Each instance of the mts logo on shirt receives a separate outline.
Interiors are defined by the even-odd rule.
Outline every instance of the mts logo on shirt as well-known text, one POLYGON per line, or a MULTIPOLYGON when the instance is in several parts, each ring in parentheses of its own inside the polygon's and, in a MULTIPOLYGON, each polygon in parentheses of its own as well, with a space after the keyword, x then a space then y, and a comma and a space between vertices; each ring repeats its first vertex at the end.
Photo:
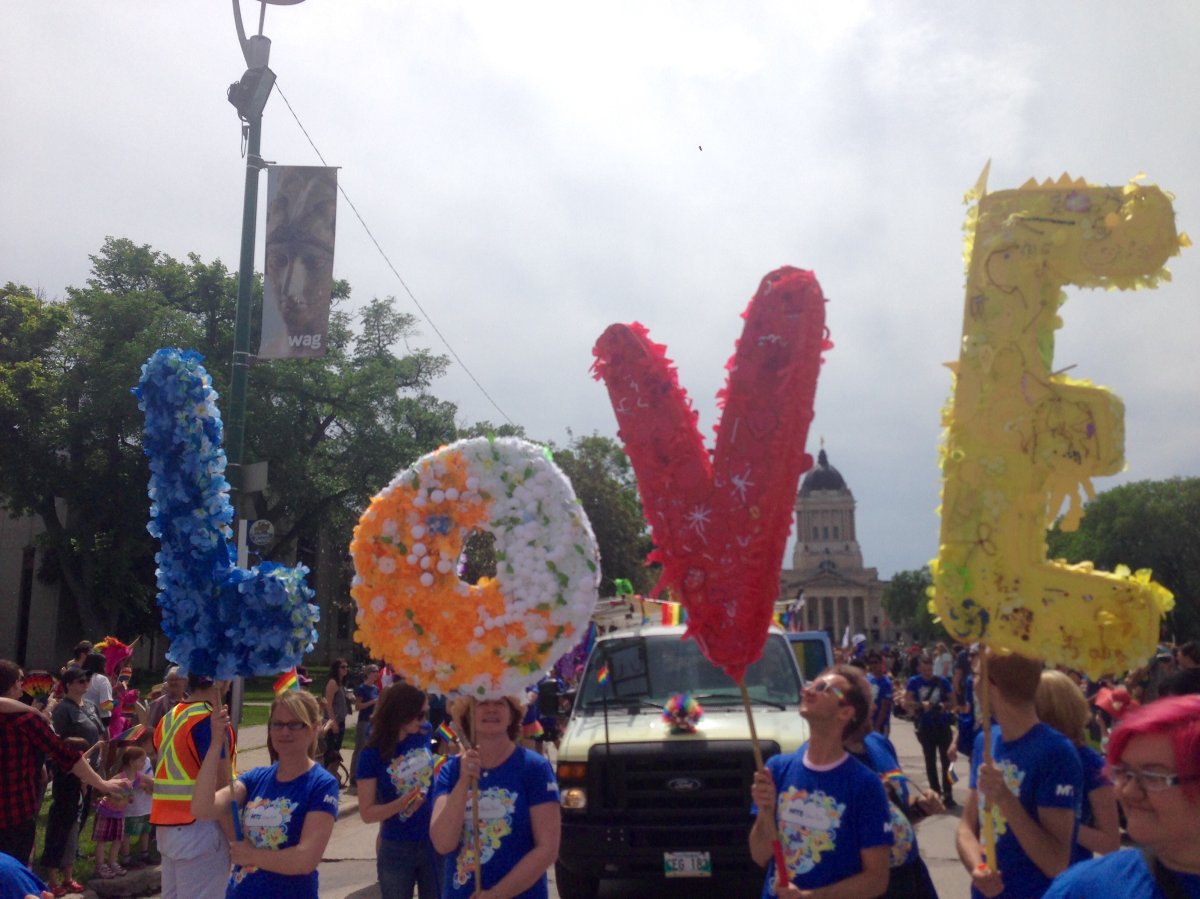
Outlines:
POLYGON ((1073 785, 1067 784, 1061 784, 1056 786, 1056 796, 1064 797, 1073 795, 1073 785))

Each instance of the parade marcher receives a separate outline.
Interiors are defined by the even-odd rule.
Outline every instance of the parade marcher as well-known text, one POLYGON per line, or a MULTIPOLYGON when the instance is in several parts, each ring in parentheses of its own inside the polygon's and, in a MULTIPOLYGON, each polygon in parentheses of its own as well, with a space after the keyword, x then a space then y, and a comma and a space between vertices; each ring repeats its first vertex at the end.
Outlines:
POLYGON ((431 746, 427 696, 416 687, 402 683, 386 689, 373 717, 372 735, 358 762, 359 812, 365 823, 381 822, 377 859, 377 871, 382 896, 410 899, 415 885, 420 899, 436 899, 440 891, 439 862, 429 837, 432 780, 435 766, 431 746))
MULTIPOLYGON (((937 899, 937 893, 926 865, 920 854, 915 831, 917 821, 945 810, 939 794, 932 790, 920 791, 911 783, 902 770, 895 747, 885 735, 874 732, 869 719, 857 729, 846 734, 842 744, 850 754, 880 777, 887 795, 894 841, 890 853, 888 888, 883 899, 937 899)), ((868 684, 852 671, 842 670, 842 674, 859 690, 868 690, 868 684)))
POLYGON ((355 707, 357 711, 355 742, 350 767, 350 780, 352 793, 357 787, 357 769, 359 757, 370 736, 373 714, 380 698, 379 677, 379 666, 372 663, 366 666, 362 681, 354 690, 355 707))
POLYGON ((1085 743, 1087 725, 1091 716, 1090 708, 1080 689, 1068 675, 1059 671, 1047 670, 1042 672, 1035 700, 1038 719, 1068 738, 1076 749, 1083 772, 1084 785, 1081 797, 1081 811, 1076 835, 1071 854, 1071 864, 1092 858, 1095 853, 1109 853, 1120 849, 1120 829, 1115 791, 1103 773, 1104 758, 1085 743))
POLYGON ((948 809, 956 806, 952 790, 950 748, 953 742, 953 731, 951 713, 953 700, 952 687, 948 679, 935 675, 933 658, 924 653, 918 660, 918 673, 909 679, 906 686, 906 705, 913 718, 917 738, 922 748, 930 787, 940 793, 948 809), (941 777, 938 773, 939 760, 941 764, 941 777))
POLYGON ((872 705, 870 718, 873 731, 886 736, 890 733, 891 714, 893 703, 893 685, 888 672, 885 657, 877 650, 869 650, 866 655, 868 678, 871 689, 872 705))
POLYGON ((446 856, 443 880, 443 899, 464 899, 475 896, 474 877, 476 839, 469 805, 471 780, 479 784, 482 886, 486 895, 501 895, 515 899, 546 899, 548 893, 547 871, 557 858, 561 835, 561 817, 558 786, 551 765, 542 755, 516 745, 524 710, 514 697, 480 700, 464 697, 455 701, 450 710, 457 729, 473 747, 446 762, 436 779, 430 830, 434 850, 446 856))
POLYGON ((1092 899, 1099 896, 1119 895, 1124 899, 1200 899, 1200 745, 1200 696, 1190 695, 1164 698, 1133 712, 1113 731, 1108 748, 1108 773, 1125 814, 1128 833, 1138 848, 1119 851, 1074 865, 1056 879, 1045 895, 1047 899, 1092 899))
MULTIPOLYGON (((198 777, 190 809, 201 821, 229 820, 231 802, 238 802, 245 839, 230 843, 229 850, 234 866, 228 878, 227 899, 319 899, 318 869, 338 814, 339 794, 337 780, 314 760, 321 712, 315 697, 305 691, 289 690, 276 697, 271 705, 268 730, 270 744, 277 762, 242 773, 232 785, 217 789, 218 775, 222 765, 220 745, 210 744, 198 777)), ((229 722, 228 708, 222 707, 212 717, 222 731, 229 722)))
POLYGON ((53 730, 43 714, 20 703, 23 675, 19 666, 9 660, 0 659, 0 852, 13 856, 23 865, 27 865, 33 852, 41 793, 37 775, 41 754, 47 754, 62 770, 68 770, 86 784, 106 793, 118 789, 99 776, 83 758, 82 752, 67 745, 53 730))
POLYGON ((159 720, 174 706, 185 699, 187 682, 187 678, 178 666, 172 666, 167 669, 163 684, 163 693, 150 704, 147 710, 145 725, 150 731, 154 730, 159 720))
POLYGON ((972 897, 1002 897, 1009 899, 1040 897, 1054 878, 1068 866, 1083 787, 1082 767, 1072 743, 1037 718, 1035 700, 1043 663, 1016 654, 1000 655, 988 649, 987 682, 978 689, 987 689, 991 712, 997 724, 979 733, 971 764, 970 790, 957 833, 958 855, 972 878, 972 897), (981 820, 984 813, 992 816, 997 858, 984 860, 981 820), (990 740, 992 763, 984 765, 984 740, 990 740))
MULTIPOLYGON (((221 691, 211 678, 189 674, 189 698, 171 708, 157 724, 153 743, 158 754, 152 798, 150 823, 155 826, 158 849, 162 859, 162 896, 166 899, 220 899, 225 895, 230 864, 229 845, 226 835, 214 821, 196 819, 191 810, 191 802, 202 761, 213 741, 212 724, 213 708, 220 703, 221 691)), ((222 765, 217 777, 228 783, 228 765, 222 765)), ((226 745, 234 745, 231 732, 226 745)))
POLYGON ((803 691, 800 713, 809 724, 810 739, 794 753, 771 757, 764 770, 755 773, 751 795, 757 811, 750 835, 751 856, 767 870, 762 897, 808 895, 800 891, 836 885, 840 896, 877 897, 888 888, 889 854, 894 841, 888 801, 879 776, 847 753, 842 740, 862 726, 869 716, 870 695, 851 679, 853 669, 835 665, 810 682, 803 691), (781 841, 790 887, 779 893, 773 850, 774 841, 781 841))

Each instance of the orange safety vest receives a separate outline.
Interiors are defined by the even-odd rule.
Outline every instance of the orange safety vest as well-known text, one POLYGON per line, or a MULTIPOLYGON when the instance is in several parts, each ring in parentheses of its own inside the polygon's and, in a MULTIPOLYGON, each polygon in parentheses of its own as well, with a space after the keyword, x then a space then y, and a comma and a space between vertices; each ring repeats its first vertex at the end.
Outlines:
MULTIPOLYGON (((207 702, 181 702, 169 710, 155 727, 154 743, 160 754, 155 770, 150 824, 168 826, 193 824, 195 819, 190 810, 190 803, 202 761, 190 736, 194 727, 211 716, 211 708, 207 702)), ((233 747, 232 733, 226 744, 233 747)), ((235 748, 232 757, 237 757, 235 748)))

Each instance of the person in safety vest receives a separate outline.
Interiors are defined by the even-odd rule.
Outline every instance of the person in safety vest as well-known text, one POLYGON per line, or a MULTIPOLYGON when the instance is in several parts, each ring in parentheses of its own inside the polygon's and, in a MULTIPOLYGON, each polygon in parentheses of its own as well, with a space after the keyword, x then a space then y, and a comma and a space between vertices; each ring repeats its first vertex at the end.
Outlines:
MULTIPOLYGON (((189 675, 189 698, 172 707, 155 726, 154 745, 158 752, 150 821, 156 828, 157 843, 162 859, 162 896, 166 899, 221 899, 225 894, 230 868, 228 835, 216 821, 197 821, 189 811, 196 778, 212 739, 211 717, 213 708, 220 704, 223 685, 216 684, 211 678, 189 675)), ((222 765, 219 777, 222 786, 229 782, 229 765, 222 765)), ((225 745, 235 746, 234 736, 231 728, 225 745)))

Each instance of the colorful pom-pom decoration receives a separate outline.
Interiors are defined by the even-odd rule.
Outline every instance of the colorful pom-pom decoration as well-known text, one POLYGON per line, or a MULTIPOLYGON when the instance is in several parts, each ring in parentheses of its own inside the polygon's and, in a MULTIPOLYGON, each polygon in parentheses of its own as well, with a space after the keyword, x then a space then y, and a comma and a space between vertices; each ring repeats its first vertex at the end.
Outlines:
POLYGON ((318 606, 309 603, 315 593, 305 582, 306 567, 265 562, 248 570, 238 568, 229 525, 234 516, 224 472, 227 459, 221 445, 222 423, 211 381, 198 353, 167 348, 158 350, 143 367, 141 380, 134 392, 145 415, 143 448, 151 463, 149 532, 162 542, 157 558, 158 605, 162 614, 162 627, 171 644, 166 657, 189 672, 221 679, 275 674, 298 665, 317 640, 318 606))
POLYGON ((358 606, 356 640, 430 690, 445 693, 456 691, 476 697, 523 695, 526 685, 578 642, 585 633, 596 601, 600 577, 597 549, 591 526, 567 479, 542 447, 514 438, 475 438, 458 442, 422 457, 375 496, 359 522, 350 548, 357 573, 350 591, 358 606), (496 575, 471 586, 458 577, 458 564, 467 538, 475 531, 490 532, 495 538, 496 575))
POLYGON ((822 353, 831 347, 825 326, 825 300, 813 273, 786 266, 767 275, 744 313, 745 324, 718 400, 723 412, 711 458, 697 427, 695 412, 662 345, 650 342, 647 329, 638 323, 611 325, 593 347, 595 376, 604 381, 617 419, 620 438, 634 468, 643 505, 656 547, 650 558, 664 566, 653 596, 668 588, 687 613, 687 631, 707 658, 740 683, 746 668, 760 657, 779 593, 779 579, 799 476, 813 464, 805 450, 822 353))
POLYGON ((1058 182, 1028 183, 1017 190, 986 193, 986 168, 967 221, 967 280, 962 339, 951 400, 943 414, 941 539, 929 606, 957 641, 977 641, 1097 675, 1124 672, 1139 666, 1155 652, 1162 615, 1174 605, 1171 593, 1151 579, 1149 570, 1097 572, 1089 562, 1072 565, 1046 559, 1045 532, 1066 502, 1061 528, 1073 531, 1083 514, 1081 495, 1093 496, 1091 477, 1117 474, 1123 468, 1124 414, 1122 402, 1106 389, 1056 372, 1053 357, 1055 331, 1062 326, 1063 285, 1128 289, 1151 287, 1167 276, 1163 263, 1189 241, 1177 233, 1170 198, 1156 187, 1132 183, 1124 187, 1095 186, 1063 176, 1058 182))
POLYGON ((663 722, 668 728, 670 733, 675 735, 695 733, 698 725, 704 713, 702 706, 695 698, 686 693, 671 695, 664 707, 662 717, 663 722))

